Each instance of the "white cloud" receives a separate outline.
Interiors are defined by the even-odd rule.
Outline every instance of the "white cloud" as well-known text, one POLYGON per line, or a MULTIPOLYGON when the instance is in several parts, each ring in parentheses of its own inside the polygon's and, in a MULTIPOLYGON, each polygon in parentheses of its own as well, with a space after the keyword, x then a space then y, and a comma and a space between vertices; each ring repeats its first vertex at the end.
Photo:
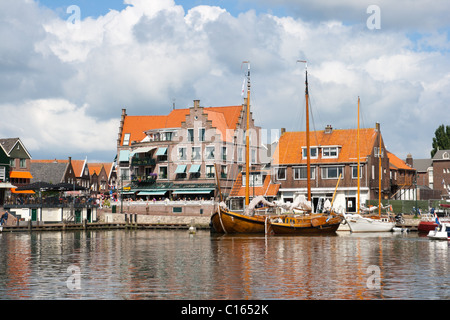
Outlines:
MULTIPOLYGON (((427 14, 437 9, 424 1, 410 9, 382 1, 382 30, 370 31, 365 24, 367 3, 349 0, 328 5, 318 2, 296 2, 303 15, 287 17, 259 14, 252 10, 234 16, 222 8, 204 5, 195 7, 187 12, 173 0, 127 0, 128 7, 120 12, 113 10, 101 17, 82 19, 79 29, 69 28, 66 21, 32 3, 20 1, 1 2, 0 7, 8 16, 0 14, 0 41, 12 45, 0 48, 0 108, 9 116, 0 132, 2 136, 21 136, 31 150, 58 148, 70 154, 72 150, 83 152, 115 150, 121 108, 127 108, 128 114, 166 114, 171 111, 173 99, 178 107, 187 107, 197 98, 204 106, 236 105, 242 103, 240 92, 244 70, 239 69, 243 60, 250 60, 252 68, 252 105, 257 123, 265 128, 301 129, 304 82, 304 66, 296 63, 297 59, 308 59, 311 92, 317 130, 330 123, 337 128, 355 127, 357 96, 361 97, 366 126, 373 127, 376 121, 381 122, 383 133, 391 151, 403 157, 410 152, 416 157, 428 157, 427 140, 431 146, 432 135, 441 121, 450 94, 446 89, 450 83, 449 41, 446 31, 428 31, 443 24, 440 13, 434 26, 424 22, 424 31, 414 41, 408 33, 389 27, 391 15, 404 19, 402 15, 407 12, 413 18, 421 10, 427 14), (313 12, 325 19, 306 19, 303 12, 313 12), (62 132, 57 137, 48 132, 62 132), (20 19, 24 10, 27 20, 20 19)), ((437 10, 448 11, 439 0, 437 10)), ((292 5, 291 0, 285 0, 283 4, 292 5)))

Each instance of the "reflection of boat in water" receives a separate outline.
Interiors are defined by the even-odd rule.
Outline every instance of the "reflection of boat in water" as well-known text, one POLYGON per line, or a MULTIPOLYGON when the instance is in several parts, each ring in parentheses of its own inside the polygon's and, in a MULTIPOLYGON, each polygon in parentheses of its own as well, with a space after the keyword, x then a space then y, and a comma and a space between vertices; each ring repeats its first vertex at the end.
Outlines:
POLYGON ((431 239, 434 240, 450 240, 450 224, 448 223, 440 223, 436 229, 429 232, 427 236, 431 239))

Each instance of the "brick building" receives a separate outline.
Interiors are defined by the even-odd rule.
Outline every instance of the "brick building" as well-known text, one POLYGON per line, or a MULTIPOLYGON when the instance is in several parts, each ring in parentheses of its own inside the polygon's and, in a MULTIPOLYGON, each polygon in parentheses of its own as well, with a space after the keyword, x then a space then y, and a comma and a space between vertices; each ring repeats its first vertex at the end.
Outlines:
MULTIPOLYGON (((335 200, 335 207, 347 212, 356 212, 357 203, 357 165, 358 161, 357 136, 357 129, 339 130, 333 130, 332 126, 327 126, 325 130, 310 132, 311 176, 311 187, 312 201, 315 208, 319 207, 324 199, 329 199, 331 202, 340 174, 341 178, 335 200)), ((306 152, 306 132, 282 132, 278 145, 273 157, 273 172, 274 182, 281 184, 279 191, 282 200, 292 202, 297 195, 306 195, 307 191, 306 152)), ((380 130, 380 126, 377 122, 376 128, 361 129, 359 134, 360 138, 360 200, 363 204, 367 200, 378 199, 379 191, 379 177, 381 173, 381 199, 387 199, 392 195, 390 175, 391 165, 380 130), (378 168, 381 160, 381 172, 378 168)))
MULTIPOLYGON (((168 115, 154 116, 129 116, 123 108, 122 113, 117 144, 117 166, 118 189, 124 188, 123 193, 133 197, 162 198, 203 198, 208 199, 214 196, 216 187, 216 169, 217 167, 223 195, 228 195, 238 174, 245 166, 245 153, 246 103, 237 106, 215 107, 202 107, 199 100, 194 100, 194 104, 191 108, 179 109, 173 109, 168 115)), ((255 126, 254 121, 251 115, 250 124, 250 159, 253 165, 259 164, 260 128, 255 126)))

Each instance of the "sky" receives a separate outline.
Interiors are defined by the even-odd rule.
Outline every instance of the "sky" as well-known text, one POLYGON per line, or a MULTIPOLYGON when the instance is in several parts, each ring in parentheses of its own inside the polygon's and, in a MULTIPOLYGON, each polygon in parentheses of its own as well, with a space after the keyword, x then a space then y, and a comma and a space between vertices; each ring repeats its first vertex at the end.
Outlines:
POLYGON ((250 60, 252 92, 251 103, 256 124, 268 132, 285 128, 289 131, 305 131, 304 102, 305 64, 296 60, 306 60, 312 112, 311 130, 323 130, 327 124, 336 129, 357 128, 357 101, 360 96, 362 127, 373 128, 379 121, 387 149, 404 160, 409 153, 416 159, 429 158, 435 130, 442 124, 449 125, 450 79, 450 3, 446 0, 339 0, 188 0, 1 0, 0 9, 0 138, 20 137, 33 159, 87 159, 91 162, 112 161, 116 155, 116 145, 121 111, 124 107, 129 115, 166 115, 175 103, 176 108, 189 108, 197 98, 202 106, 225 106, 242 104, 241 88, 245 73, 244 60, 250 60))

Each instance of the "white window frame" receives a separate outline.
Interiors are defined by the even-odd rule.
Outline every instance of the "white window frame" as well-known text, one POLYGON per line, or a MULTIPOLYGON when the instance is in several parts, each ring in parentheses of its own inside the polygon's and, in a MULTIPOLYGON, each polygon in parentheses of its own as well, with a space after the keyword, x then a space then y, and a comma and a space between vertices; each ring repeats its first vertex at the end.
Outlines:
POLYGON ((327 147, 322 147, 322 158, 327 159, 334 158, 338 158, 339 156, 339 147, 337 146, 325 146, 327 147), (335 154, 333 155, 330 154, 333 152, 335 152, 335 154))
POLYGON ((287 178, 287 167, 276 167, 275 170, 275 174, 276 180, 286 180, 287 178), (279 172, 281 171, 279 170, 284 170, 284 178, 280 178, 279 172))
POLYGON ((178 147, 177 158, 180 161, 187 161, 187 147, 178 147), (180 150, 184 148, 183 157, 181 157, 180 150))
POLYGON ((198 141, 200 142, 204 142, 205 140, 206 133, 206 129, 204 128, 198 128, 198 141))
POLYGON ((191 160, 193 161, 197 161, 201 160, 201 147, 199 146, 192 146, 191 149, 191 160), (195 155, 198 155, 198 157, 195 157, 195 155), (195 151, 198 149, 198 150, 196 153, 195 151))
POLYGON ((208 160, 215 160, 216 150, 215 146, 213 145, 209 145, 211 146, 206 146, 205 149, 205 159, 208 160), (207 150, 212 148, 213 152, 213 156, 211 158, 210 153, 210 152, 207 150))
POLYGON ((130 145, 130 140, 131 134, 129 133, 125 133, 124 136, 123 142, 123 146, 127 146, 130 145))
MULTIPOLYGON (((357 179, 358 177, 356 172, 356 175, 354 175, 354 169, 357 168, 357 165, 352 165, 350 166, 351 168, 351 173, 352 179, 357 179)), ((362 178, 363 170, 363 165, 360 165, 360 178, 362 178)))
MULTIPOLYGON (((310 149, 310 158, 313 159, 317 159, 318 157, 318 147, 316 146, 311 146, 310 149), (313 149, 315 150, 315 154, 317 154, 314 156, 312 155, 312 151, 313 149)), ((302 159, 307 159, 306 150, 307 152, 306 147, 302 147, 302 159)))
MULTIPOLYGON (((307 180, 307 176, 306 175, 303 179, 301 176, 301 169, 304 169, 306 174, 307 174, 307 166, 296 166, 298 167, 293 167, 293 179, 296 180, 307 180), (296 174, 297 170, 299 172, 298 177, 296 174)), ((315 166, 311 166, 310 168, 311 174, 311 180, 315 180, 315 176, 316 168, 315 166)))
POLYGON ((342 173, 341 178, 342 180, 344 177, 344 166, 326 166, 321 168, 321 178, 325 180, 339 179, 339 174, 342 173), (333 169, 331 168, 337 168, 337 176, 335 177, 329 177, 328 172, 329 169, 333 169))

